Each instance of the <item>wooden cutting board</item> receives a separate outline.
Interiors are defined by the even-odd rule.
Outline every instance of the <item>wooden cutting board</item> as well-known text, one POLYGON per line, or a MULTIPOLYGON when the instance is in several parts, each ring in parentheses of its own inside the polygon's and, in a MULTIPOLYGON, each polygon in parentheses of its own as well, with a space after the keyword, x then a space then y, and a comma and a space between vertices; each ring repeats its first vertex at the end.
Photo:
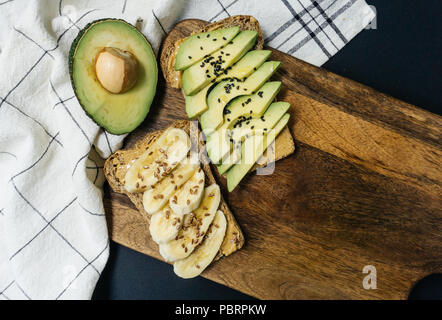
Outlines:
MULTIPOLYGON (((218 177, 224 191, 224 195, 246 236, 246 245, 242 250, 213 264, 202 275, 207 278, 258 298, 267 299, 406 299, 410 290, 416 281, 429 274, 442 272, 442 209, 441 194, 442 118, 350 80, 305 63, 274 49, 271 59, 281 61, 282 65, 273 79, 282 81, 283 87, 277 98, 292 104, 289 126, 296 142, 296 153, 276 163, 275 173, 267 176, 248 175, 234 192, 227 193, 224 179, 218 177), (363 286, 363 268, 368 265, 376 267, 377 289, 366 290, 363 286)), ((150 238, 147 222, 125 196, 114 193, 106 188, 105 204, 111 237, 116 242, 159 259, 157 246, 150 238)), ((130 146, 147 132, 163 128, 176 119, 185 119, 184 100, 179 90, 166 87, 161 74, 158 91, 150 114, 144 123, 126 139, 126 145, 130 146)), ((186 36, 206 23, 199 20, 185 20, 177 25, 169 35, 169 39, 186 36)), ((171 277, 175 276, 170 266, 171 277)))

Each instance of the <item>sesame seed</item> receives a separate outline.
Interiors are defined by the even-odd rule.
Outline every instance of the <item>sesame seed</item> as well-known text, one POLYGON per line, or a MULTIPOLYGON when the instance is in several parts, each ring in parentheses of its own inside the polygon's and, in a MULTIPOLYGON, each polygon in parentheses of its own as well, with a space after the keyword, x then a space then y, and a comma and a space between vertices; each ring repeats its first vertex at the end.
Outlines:
POLYGON ((210 37, 210 33, 209 35, 208 33, 206 37, 209 38, 210 37))
POLYGON ((201 45, 200 49, 203 50, 203 47, 201 45))
POLYGON ((190 56, 187 57, 190 59, 192 59, 192 57, 190 56))

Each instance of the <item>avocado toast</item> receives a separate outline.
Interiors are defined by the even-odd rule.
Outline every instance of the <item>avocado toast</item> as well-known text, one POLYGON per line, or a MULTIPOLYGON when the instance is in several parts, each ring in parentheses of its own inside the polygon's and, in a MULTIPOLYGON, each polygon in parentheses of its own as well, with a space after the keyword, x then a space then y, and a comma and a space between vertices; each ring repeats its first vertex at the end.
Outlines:
MULTIPOLYGON (((257 166, 249 163, 240 170, 234 168, 245 161, 244 154, 251 152, 255 155, 247 158, 261 164, 275 161, 294 153, 294 142, 286 125, 281 127, 282 122, 287 123, 289 114, 278 114, 278 118, 266 111, 280 109, 272 106, 281 87, 281 83, 277 81, 270 81, 271 76, 276 72, 280 65, 278 61, 267 60, 272 52, 268 50, 262 50, 263 44, 262 32, 256 19, 250 16, 234 16, 206 26, 191 33, 190 37, 186 37, 169 34, 163 44, 161 55, 161 66, 166 81, 171 87, 182 88, 186 103, 186 112, 190 118, 199 118, 202 129, 206 137, 206 145, 209 157, 217 167, 218 173, 227 177, 229 191, 233 190, 245 175, 244 168, 251 170, 257 166), (227 39, 223 34, 231 31, 233 27, 239 27, 239 32, 226 44, 212 46, 207 51, 204 45, 209 38, 216 43, 221 39, 227 39), (245 147, 246 141, 251 138, 259 140, 258 135, 264 136, 264 141, 255 143, 256 147, 245 147), (187 58, 187 68, 177 68, 177 61, 187 58), (204 53, 203 58, 197 60, 196 52, 204 53), (256 118, 260 119, 265 125, 257 126, 256 118), (257 153, 258 145, 267 147, 257 153), (193 47, 188 46, 190 38, 193 47), (274 121, 266 121, 270 116, 274 121), (272 135, 267 134, 272 130, 272 135)), ((286 107, 284 112, 290 108, 286 107)))

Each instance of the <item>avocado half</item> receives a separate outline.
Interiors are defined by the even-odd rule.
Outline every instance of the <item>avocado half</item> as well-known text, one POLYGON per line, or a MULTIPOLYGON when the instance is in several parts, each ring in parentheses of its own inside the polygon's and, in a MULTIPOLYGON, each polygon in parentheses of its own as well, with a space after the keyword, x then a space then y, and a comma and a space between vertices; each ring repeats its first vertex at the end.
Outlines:
POLYGON ((69 71, 73 88, 79 102, 87 114, 99 125, 111 134, 124 134, 132 131, 144 120, 148 113, 155 94, 158 78, 158 69, 155 55, 148 41, 143 34, 130 24, 123 20, 115 19, 100 19, 92 22, 79 32, 71 47, 69 55, 69 71), (96 56, 106 47, 116 48, 120 50, 130 52, 136 59, 138 63, 138 73, 136 81, 132 88, 123 93, 111 93, 104 88, 97 78, 95 71, 96 56))

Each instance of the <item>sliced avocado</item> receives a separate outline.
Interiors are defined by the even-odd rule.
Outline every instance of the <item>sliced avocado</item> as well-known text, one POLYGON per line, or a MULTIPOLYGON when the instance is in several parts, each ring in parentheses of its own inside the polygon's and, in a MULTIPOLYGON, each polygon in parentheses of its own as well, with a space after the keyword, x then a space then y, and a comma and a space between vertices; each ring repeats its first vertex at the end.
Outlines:
POLYGON ((266 135, 254 135, 255 139, 246 139, 242 147, 241 154, 241 161, 233 166, 226 174, 228 190, 230 192, 234 189, 249 171, 271 143, 272 143, 280 132, 281 132, 288 122, 290 116, 287 112, 272 130, 266 135))
POLYGON ((209 109, 201 115, 200 121, 202 129, 207 136, 214 132, 223 122, 223 117, 224 107, 234 98, 242 95, 254 93, 256 91, 275 73, 281 62, 273 61, 268 61, 263 64, 247 78, 243 81, 235 79, 226 79, 217 84, 215 88, 208 94, 207 102, 209 109))
POLYGON ((250 95, 241 96, 236 98, 225 108, 224 113, 225 113, 222 126, 219 128, 212 134, 207 137, 206 146, 209 156, 213 163, 219 163, 230 149, 230 144, 227 136, 229 128, 236 128, 244 123, 248 123, 253 118, 262 116, 264 112, 274 99, 281 87, 281 82, 267 82, 261 87, 257 93, 250 95))
POLYGON ((220 174, 224 173, 228 168, 238 161, 241 157, 239 149, 244 139, 258 134, 265 135, 272 129, 285 114, 290 107, 290 104, 286 102, 275 102, 270 105, 264 114, 264 115, 258 118, 254 118, 248 121, 242 122, 241 125, 231 130, 228 134, 229 140, 223 151, 224 152, 222 157, 224 166, 221 167, 220 174), (226 158, 226 149, 229 153, 231 144, 233 145, 232 153, 226 158))
POLYGON ((245 137, 258 134, 259 133, 265 134, 273 128, 287 111, 290 107, 290 103, 286 102, 275 102, 270 105, 266 111, 262 116, 258 118, 254 118, 248 121, 244 120, 241 122, 239 122, 239 126, 231 130, 231 134, 230 136, 233 144, 241 143, 245 137))
POLYGON ((193 65, 183 72, 182 81, 182 85, 185 95, 194 95, 211 81, 215 81, 218 76, 223 74, 228 68, 243 56, 252 48, 256 41, 257 35, 256 31, 246 30, 241 32, 231 41, 224 47, 222 47, 210 55, 205 57, 201 62, 193 65))
POLYGON ((228 28, 215 30, 209 32, 196 34, 189 37, 179 46, 175 61, 175 70, 183 70, 200 61, 205 55, 209 55, 221 47, 225 45, 230 41, 240 32, 240 28, 237 26, 228 28))
MULTIPOLYGON (((78 100, 87 114, 99 125, 109 132, 115 134, 123 134, 134 130, 144 119, 148 113, 156 90, 158 72, 156 58, 148 41, 135 27, 122 20, 112 19, 103 19, 91 23, 81 30, 72 44, 69 56, 69 66, 72 85, 78 100), (121 52, 121 56, 130 56, 136 58, 136 79, 130 88, 125 88, 124 93, 112 93, 104 88, 97 77, 95 67, 96 69, 97 56, 107 48, 112 52, 121 52)), ((122 81, 126 80, 110 78, 109 80, 122 81)))
MULTIPOLYGON (((224 73, 216 79, 216 83, 227 78, 234 78, 243 79, 248 76, 260 66, 271 54, 271 50, 253 50, 244 55, 237 63, 233 65, 231 69, 226 69, 227 73, 224 73)), ((215 83, 210 83, 196 94, 192 96, 185 96, 186 106, 186 111, 189 118, 195 118, 204 112, 208 109, 207 102, 207 94, 209 90, 215 83)))

